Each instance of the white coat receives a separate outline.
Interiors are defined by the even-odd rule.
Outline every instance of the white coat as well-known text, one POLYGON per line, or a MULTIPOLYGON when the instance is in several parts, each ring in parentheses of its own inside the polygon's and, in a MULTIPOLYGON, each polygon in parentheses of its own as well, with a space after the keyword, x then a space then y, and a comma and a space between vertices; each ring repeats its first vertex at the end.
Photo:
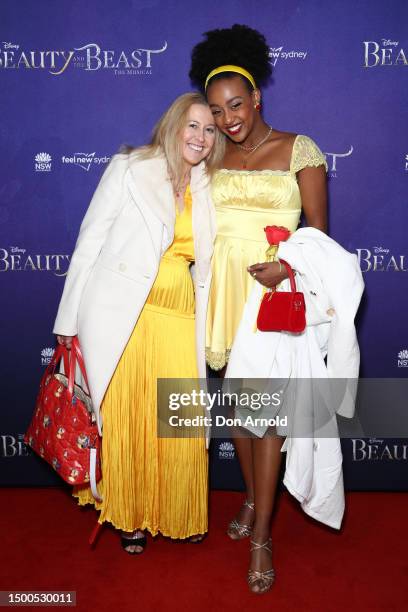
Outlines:
MULTIPOLYGON (((342 455, 335 414, 353 417, 359 368, 359 351, 354 323, 364 286, 356 255, 349 253, 325 234, 314 228, 301 228, 291 235, 289 240, 280 244, 277 255, 288 262, 296 271, 296 288, 304 293, 306 305, 306 330, 301 334, 253 331, 262 295, 262 286, 256 282, 248 300, 233 345, 225 378, 304 379, 347 379, 347 383, 342 389, 344 393, 338 400, 324 426, 307 437, 287 437, 282 450, 287 452, 284 483, 288 489, 300 502, 304 511, 316 519, 335 528, 340 527, 344 509, 344 494, 342 468, 342 455)), ((322 423, 312 396, 309 403, 300 392, 295 398, 291 419, 322 423)), ((289 280, 281 284, 279 290, 290 291, 289 280)), ((313 392, 312 383, 307 389, 313 392)))
MULTIPOLYGON (((84 357, 92 400, 99 430, 102 435, 101 403, 114 371, 141 312, 157 274, 162 255, 173 242, 175 219, 175 203, 171 184, 168 178, 166 161, 162 156, 141 160, 133 153, 115 155, 102 177, 83 220, 68 272, 53 331, 57 334, 71 336, 78 335, 84 357)), ((195 262, 192 268, 196 305, 196 350, 199 377, 205 378, 205 321, 211 276, 210 263, 215 235, 215 222, 205 165, 202 161, 198 166, 192 168, 190 182, 193 203, 192 216, 195 262)))

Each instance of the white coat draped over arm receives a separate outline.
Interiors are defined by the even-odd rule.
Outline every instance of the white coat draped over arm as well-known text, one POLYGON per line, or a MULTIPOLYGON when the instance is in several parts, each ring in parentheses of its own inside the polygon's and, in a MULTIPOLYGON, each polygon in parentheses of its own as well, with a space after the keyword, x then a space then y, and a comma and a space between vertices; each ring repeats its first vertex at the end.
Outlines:
MULTIPOLYGON (((344 379, 344 398, 332 407, 331 416, 324 424, 323 430, 311 431, 308 437, 295 436, 287 438, 282 448, 286 453, 286 461, 284 483, 290 492, 299 500, 304 511, 314 518, 334 528, 340 528, 344 510, 344 494, 341 449, 335 413, 349 417, 353 417, 359 369, 359 351, 354 320, 361 298, 364 286, 356 255, 349 253, 324 233, 314 228, 301 228, 292 234, 288 240, 280 243, 277 255, 289 263, 296 272, 297 289, 304 293, 306 305, 306 330, 300 334, 281 332, 261 332, 254 329, 262 295, 262 286, 256 282, 247 301, 231 352, 226 378, 281 378, 310 381, 310 388, 313 389, 313 380, 336 378, 344 379)), ((310 400, 300 393, 294 396, 293 415, 301 420, 305 414, 312 417, 311 422, 318 422, 312 395, 310 400)), ((277 290, 290 291, 289 281, 285 280, 277 290)))

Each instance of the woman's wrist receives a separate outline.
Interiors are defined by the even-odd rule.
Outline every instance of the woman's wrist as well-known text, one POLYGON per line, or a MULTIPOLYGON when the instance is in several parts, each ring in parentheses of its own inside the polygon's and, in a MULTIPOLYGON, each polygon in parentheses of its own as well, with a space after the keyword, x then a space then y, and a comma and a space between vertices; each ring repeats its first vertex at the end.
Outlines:
POLYGON ((276 263, 280 264, 279 265, 279 273, 281 276, 282 280, 288 278, 288 273, 286 267, 282 264, 280 260, 278 259, 276 263))

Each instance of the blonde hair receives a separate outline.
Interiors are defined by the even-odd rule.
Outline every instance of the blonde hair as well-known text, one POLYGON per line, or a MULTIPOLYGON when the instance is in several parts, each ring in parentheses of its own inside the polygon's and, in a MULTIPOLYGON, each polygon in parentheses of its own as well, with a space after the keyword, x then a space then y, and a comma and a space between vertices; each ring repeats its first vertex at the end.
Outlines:
MULTIPOLYGON (((153 130, 151 142, 147 145, 134 149, 127 147, 121 151, 130 152, 135 152, 140 159, 148 159, 163 154, 167 161, 169 175, 175 187, 183 180, 183 161, 181 149, 180 134, 186 124, 188 112, 192 105, 198 104, 209 107, 205 98, 200 92, 191 92, 179 96, 162 116, 153 130)), ((225 145, 225 136, 215 127, 215 143, 210 153, 205 159, 206 169, 209 176, 219 167, 224 155, 225 145)))

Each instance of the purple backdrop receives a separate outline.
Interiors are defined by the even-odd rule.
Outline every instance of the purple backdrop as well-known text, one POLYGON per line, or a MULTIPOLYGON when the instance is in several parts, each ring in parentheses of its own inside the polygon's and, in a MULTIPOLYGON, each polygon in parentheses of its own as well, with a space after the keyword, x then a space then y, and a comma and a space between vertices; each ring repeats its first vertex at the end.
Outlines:
MULTIPOLYGON (((288 0, 284 2, 239 0, 209 1, 200 7, 187 1, 125 0, 115 3, 103 1, 2 0, 0 7, 0 174, 0 212, 1 350, 0 484, 44 484, 56 482, 55 474, 26 450, 20 439, 30 417, 40 377, 54 343, 51 331, 70 256, 81 220, 108 158, 124 143, 141 144, 147 140, 153 124, 176 96, 190 89, 188 76, 190 50, 206 30, 243 22, 264 32, 271 47, 274 76, 272 85, 264 93, 264 118, 279 129, 307 134, 314 138, 326 154, 330 170, 330 234, 348 249, 359 254, 367 289, 358 319, 362 358, 362 376, 399 378, 408 375, 408 342, 405 309, 408 261, 406 243, 408 159, 406 100, 408 68, 408 4, 403 0, 385 6, 383 0, 288 0)), ((379 439, 347 441, 344 445, 346 484, 348 488, 401 489, 407 488, 405 441, 379 439)), ((212 449, 213 486, 239 489, 241 482, 231 443, 216 440, 212 449)))

